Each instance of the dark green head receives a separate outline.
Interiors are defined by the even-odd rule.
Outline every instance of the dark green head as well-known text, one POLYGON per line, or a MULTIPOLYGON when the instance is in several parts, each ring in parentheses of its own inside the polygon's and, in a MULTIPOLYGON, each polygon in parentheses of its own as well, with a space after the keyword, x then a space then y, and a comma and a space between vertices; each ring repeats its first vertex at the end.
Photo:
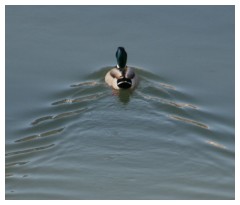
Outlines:
POLYGON ((124 68, 126 67, 127 59, 127 54, 124 48, 122 47, 118 47, 117 52, 116 50, 117 65, 119 68, 124 68))

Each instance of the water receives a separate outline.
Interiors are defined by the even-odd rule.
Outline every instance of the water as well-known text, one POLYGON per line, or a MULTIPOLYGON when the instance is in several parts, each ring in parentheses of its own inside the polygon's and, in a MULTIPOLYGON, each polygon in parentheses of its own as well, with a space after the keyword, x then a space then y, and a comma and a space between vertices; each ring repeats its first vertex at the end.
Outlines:
POLYGON ((234 6, 6 6, 6 199, 234 199, 235 181, 234 82, 234 6), (128 64, 134 67, 141 80, 137 89, 133 92, 116 92, 106 86, 103 79, 106 72, 115 64, 115 52, 118 46, 124 46, 128 54, 128 64))

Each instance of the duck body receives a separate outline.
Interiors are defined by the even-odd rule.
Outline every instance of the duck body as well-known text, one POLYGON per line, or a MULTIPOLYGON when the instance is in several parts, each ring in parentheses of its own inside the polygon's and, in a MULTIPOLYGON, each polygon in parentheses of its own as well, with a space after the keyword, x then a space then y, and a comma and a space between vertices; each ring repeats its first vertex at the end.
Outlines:
POLYGON ((137 86, 138 80, 138 78, 134 71, 134 69, 130 67, 126 66, 127 58, 127 54, 124 48, 122 47, 118 47, 118 49, 116 53, 117 62, 117 66, 113 68, 106 74, 105 78, 105 82, 111 87, 117 90, 124 89, 133 89, 137 86))
POLYGON ((130 67, 127 66, 123 69, 125 70, 122 70, 116 67, 112 68, 106 75, 105 78, 105 82, 111 87, 117 90, 124 89, 133 89, 137 86, 138 80, 138 78, 134 71, 134 69, 130 67))

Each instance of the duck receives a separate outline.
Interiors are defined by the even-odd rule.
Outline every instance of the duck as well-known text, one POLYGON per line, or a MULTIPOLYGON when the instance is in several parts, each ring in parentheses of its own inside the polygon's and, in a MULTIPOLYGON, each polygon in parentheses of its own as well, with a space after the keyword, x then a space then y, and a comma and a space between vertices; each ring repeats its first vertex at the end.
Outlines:
POLYGON ((138 82, 138 78, 136 74, 135 73, 133 68, 126 65, 127 63, 127 53, 124 48, 125 47, 118 47, 116 53, 117 65, 114 67, 109 71, 107 73, 105 76, 105 81, 108 85, 114 89, 118 90, 125 89, 133 89, 137 86, 138 82))

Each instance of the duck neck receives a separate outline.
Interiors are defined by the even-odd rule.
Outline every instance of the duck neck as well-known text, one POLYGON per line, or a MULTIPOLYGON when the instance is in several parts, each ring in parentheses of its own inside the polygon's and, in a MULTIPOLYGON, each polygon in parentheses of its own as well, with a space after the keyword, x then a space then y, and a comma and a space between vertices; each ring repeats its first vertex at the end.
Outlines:
POLYGON ((123 74, 125 74, 122 76, 125 76, 126 68, 128 66, 126 66, 123 68, 122 68, 118 65, 117 64, 117 69, 123 74))
POLYGON ((123 68, 119 67, 119 65, 117 65, 118 70, 121 72, 123 77, 125 78, 126 66, 123 68))

